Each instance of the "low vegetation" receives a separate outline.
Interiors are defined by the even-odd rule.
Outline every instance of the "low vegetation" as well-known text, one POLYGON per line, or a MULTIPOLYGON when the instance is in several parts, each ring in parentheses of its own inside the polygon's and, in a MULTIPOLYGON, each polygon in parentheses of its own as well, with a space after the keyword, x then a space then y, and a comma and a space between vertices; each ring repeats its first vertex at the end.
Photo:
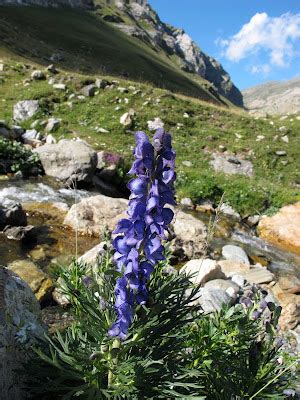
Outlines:
MULTIPOLYGON (((42 108, 38 115, 22 124, 24 128, 29 128, 32 122, 38 119, 42 121, 51 116, 62 119, 61 127, 52 134, 57 138, 81 138, 90 143, 95 149, 113 151, 122 155, 128 160, 131 155, 134 138, 132 132, 147 129, 147 122, 159 116, 165 124, 165 128, 172 133, 174 146, 177 152, 177 189, 178 197, 189 197, 196 202, 207 199, 217 202, 225 191, 225 200, 244 215, 264 212, 268 210, 272 212, 285 204, 299 200, 299 171, 296 166, 300 156, 299 134, 300 120, 294 116, 281 120, 277 118, 254 118, 242 111, 218 107, 144 84, 119 79, 119 85, 112 89, 99 89, 95 97, 77 98, 80 90, 94 75, 89 76, 62 72, 54 77, 58 81, 65 81, 67 91, 56 90, 46 81, 30 81, 24 84, 31 74, 33 68, 22 63, 10 61, 2 74, 0 118, 12 123, 13 107, 18 100, 38 99, 42 108), (253 163, 254 176, 230 175, 215 172, 210 165, 211 154, 215 152, 220 153, 226 149, 231 154, 236 154, 253 163), (120 117, 131 109, 134 109, 133 124, 126 129, 120 122, 120 117), (119 92, 118 87, 126 87, 125 93, 119 92), (279 151, 287 152, 282 156, 275 153, 279 151), (101 132, 98 128, 103 128, 109 132, 101 132), (281 139, 287 137, 288 142, 281 139)), ((36 129, 43 131, 37 124, 36 129)))

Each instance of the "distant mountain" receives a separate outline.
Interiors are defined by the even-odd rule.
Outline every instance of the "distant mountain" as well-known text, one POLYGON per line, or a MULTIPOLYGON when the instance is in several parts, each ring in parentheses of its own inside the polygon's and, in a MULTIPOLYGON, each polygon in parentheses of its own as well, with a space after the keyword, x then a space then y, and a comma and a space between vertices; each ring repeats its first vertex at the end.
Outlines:
POLYGON ((12 53, 39 63, 47 63, 52 54, 60 53, 60 65, 65 68, 97 73, 100 69, 109 74, 126 76, 131 79, 142 80, 152 83, 157 86, 219 104, 232 104, 243 107, 242 94, 232 82, 229 75, 218 61, 204 53, 184 31, 162 22, 159 17, 146 0, 0 0, 0 55, 12 53))
POLYGON ((244 102, 245 106, 252 114, 261 115, 269 114, 272 115, 278 115, 298 113, 300 112, 300 76, 291 80, 276 82, 272 82, 252 87, 243 91, 244 102))

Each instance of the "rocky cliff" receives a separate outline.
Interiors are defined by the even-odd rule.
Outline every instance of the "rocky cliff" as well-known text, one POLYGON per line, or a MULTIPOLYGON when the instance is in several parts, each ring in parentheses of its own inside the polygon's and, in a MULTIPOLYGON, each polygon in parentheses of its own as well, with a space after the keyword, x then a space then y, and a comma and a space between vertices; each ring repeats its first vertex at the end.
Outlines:
POLYGON ((184 30, 176 28, 161 21, 158 15, 147 2, 147 0, 110 0, 110 4, 115 6, 118 10, 118 14, 105 15, 104 19, 110 22, 127 34, 136 37, 154 47, 165 52, 176 63, 185 71, 199 76, 211 83, 209 90, 214 91, 230 100, 233 103, 239 106, 243 106, 243 98, 241 93, 232 82, 229 75, 218 61, 204 53, 184 30), (131 20, 128 24, 128 16, 131 20))
POLYGON ((300 77, 290 80, 279 82, 271 82, 253 87, 243 91, 245 106, 249 109, 250 113, 258 115, 263 115, 267 114, 276 115, 300 113, 300 77))

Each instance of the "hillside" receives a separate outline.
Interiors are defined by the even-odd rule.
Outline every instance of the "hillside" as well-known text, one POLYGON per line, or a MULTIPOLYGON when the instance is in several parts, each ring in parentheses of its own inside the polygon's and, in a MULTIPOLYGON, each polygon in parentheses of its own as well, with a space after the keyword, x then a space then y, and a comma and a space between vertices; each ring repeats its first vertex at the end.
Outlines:
MULTIPOLYGON (((34 6, 21 7, 13 5, 5 6, 6 0, 0 0, 0 57, 18 57, 45 65, 53 59, 61 68, 84 73, 103 73, 116 76, 125 76, 131 79, 150 83, 156 86, 219 104, 229 104, 228 100, 239 106, 243 104, 241 94, 231 81, 229 76, 217 61, 204 54, 184 32, 161 22, 158 16, 146 2, 127 4, 123 1, 95 0, 93 10, 77 9, 78 5, 86 4, 90 7, 91 1, 73 0, 56 0, 53 4, 71 4, 76 8, 49 8, 34 6)), ((19 3, 51 4, 45 0, 23 0, 19 3)), ((16 3, 16 0, 9 0, 8 3, 16 3)))
POLYGON ((243 91, 244 101, 246 108, 253 114, 260 115, 264 115, 268 114, 273 115, 279 115, 299 113, 300 111, 300 76, 291 80, 276 82, 271 82, 261 85, 255 86, 243 91))
POLYGON ((86 140, 97 150, 105 150, 115 152, 123 156, 127 162, 123 172, 127 171, 134 141, 133 132, 137 130, 148 130, 148 122, 160 117, 166 129, 172 133, 177 155, 177 191, 179 198, 190 197, 195 203, 207 198, 217 203, 224 191, 226 201, 243 215, 260 213, 267 210, 272 211, 285 204, 299 200, 299 171, 296 166, 300 155, 299 135, 300 117, 282 120, 276 119, 255 119, 244 112, 219 107, 194 99, 173 94, 169 91, 122 79, 112 84, 112 78, 98 75, 85 75, 63 71, 54 75, 45 70, 45 80, 31 79, 32 72, 39 66, 5 60, 1 74, 0 95, 1 100, 0 120, 5 120, 10 127, 15 123, 12 119, 14 105, 21 100, 39 100, 39 112, 29 120, 19 123, 25 128, 34 127, 41 135, 45 135, 45 122, 50 116, 61 120, 58 129, 51 134, 57 139, 66 138, 80 138, 86 140), (87 92, 81 89, 89 83, 95 82, 95 77, 104 79, 111 83, 104 89, 98 88, 94 96, 82 95, 87 92), (120 122, 120 118, 129 110, 132 122, 125 127, 120 122), (55 84, 63 85, 61 89, 56 88, 55 84))

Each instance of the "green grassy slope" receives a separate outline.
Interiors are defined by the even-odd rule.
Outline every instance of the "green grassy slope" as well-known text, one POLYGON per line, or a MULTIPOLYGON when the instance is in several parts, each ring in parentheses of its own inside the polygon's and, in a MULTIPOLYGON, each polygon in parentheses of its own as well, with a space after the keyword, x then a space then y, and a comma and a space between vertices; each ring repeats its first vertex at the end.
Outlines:
POLYGON ((96 149, 105 149, 123 154, 128 161, 132 159, 131 153, 134 142, 133 130, 147 130, 147 121, 159 116, 165 123, 166 128, 172 133, 177 155, 177 192, 180 197, 190 196, 195 202, 207 198, 217 201, 225 190, 225 200, 243 214, 262 212, 266 210, 273 211, 284 204, 300 200, 299 190, 300 176, 299 166, 300 152, 299 134, 300 122, 296 117, 284 119, 255 119, 242 112, 236 112, 178 95, 143 84, 132 83, 120 80, 120 86, 127 87, 133 85, 142 92, 134 94, 135 90, 131 87, 128 93, 121 93, 116 89, 102 90, 93 98, 80 99, 76 96, 86 76, 72 73, 73 79, 69 81, 70 73, 61 72, 55 79, 65 79, 67 92, 56 91, 45 81, 32 81, 27 87, 22 83, 31 76, 32 69, 26 69, 23 65, 10 62, 2 75, 4 79, 0 85, 0 118, 11 122, 13 106, 18 100, 31 99, 39 99, 42 109, 39 115, 23 124, 27 128, 38 117, 41 121, 51 115, 62 119, 62 125, 54 135, 58 138, 70 138, 79 137, 86 140, 96 149), (221 145, 226 147, 232 154, 237 153, 252 161, 255 174, 252 178, 235 175, 227 176, 213 171, 209 164, 211 152, 218 151, 221 145), (120 116, 131 108, 135 109, 134 125, 131 132, 126 131, 119 122, 120 116), (282 126, 286 126, 289 143, 282 141, 283 134, 278 129, 282 126), (285 150, 288 155, 281 157, 274 153, 279 150, 285 150), (106 128, 110 133, 96 132, 97 127, 106 128), (192 167, 185 166, 183 161, 191 161, 192 167), (263 141, 257 141, 258 134, 264 136, 263 141), (70 94, 75 94, 75 98, 69 99, 70 94), (189 113, 188 119, 183 115, 189 113))
POLYGON ((109 24, 104 22, 98 11, 94 12, 79 11, 68 9, 50 9, 39 7, 2 7, 0 9, 0 56, 16 56, 45 65, 49 63, 50 56, 54 53, 62 53, 65 60, 58 64, 65 69, 87 73, 103 73, 118 76, 126 75, 134 80, 148 82, 159 87, 199 98, 205 101, 221 104, 224 100, 216 98, 201 85, 201 81, 196 82, 183 72, 162 53, 153 50, 139 41, 131 38, 109 24))

